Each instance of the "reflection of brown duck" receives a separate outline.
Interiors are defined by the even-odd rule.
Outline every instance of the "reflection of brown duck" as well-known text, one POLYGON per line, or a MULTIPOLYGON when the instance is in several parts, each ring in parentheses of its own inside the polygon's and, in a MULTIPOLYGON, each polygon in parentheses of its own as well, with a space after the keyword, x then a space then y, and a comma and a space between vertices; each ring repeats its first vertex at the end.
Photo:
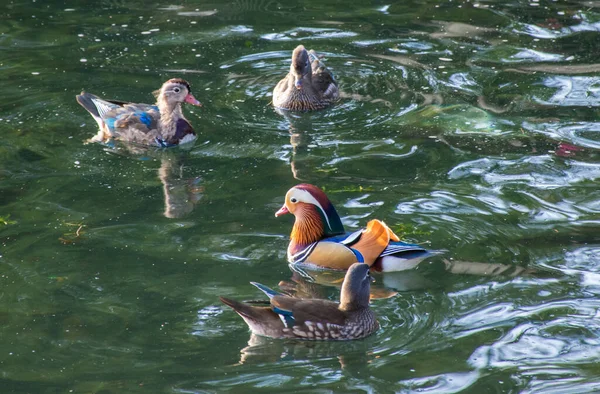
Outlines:
POLYGON ((319 59, 319 57, 314 50, 307 51, 301 44, 293 51, 292 58, 292 62, 289 73, 275 87, 273 93, 273 105, 278 108, 296 111, 305 111, 322 109, 330 105, 338 98, 339 94, 337 83, 331 73, 319 59))
POLYGON ((367 367, 370 362, 378 357, 372 353, 372 345, 369 341, 339 342, 322 342, 318 343, 307 341, 276 341, 253 334, 251 334, 246 347, 240 350, 240 356, 239 365, 244 364, 270 363, 293 360, 330 359, 338 359, 340 366, 345 372, 355 373, 364 377, 367 372, 367 367))
POLYGON ((183 165, 178 162, 176 158, 162 158, 160 167, 158 173, 159 178, 163 186, 165 210, 163 215, 168 218, 180 218, 190 213, 201 198, 203 194, 203 187, 198 185, 202 178, 197 177, 190 179, 183 178, 183 165))
POLYGON ((306 177, 306 173, 310 171, 311 166, 307 162, 311 155, 306 154, 309 152, 308 145, 313 141, 309 133, 313 130, 312 119, 312 114, 287 111, 275 108, 276 112, 284 117, 288 123, 290 138, 290 144, 292 148, 290 155, 290 165, 293 176, 296 180, 301 180, 306 177))

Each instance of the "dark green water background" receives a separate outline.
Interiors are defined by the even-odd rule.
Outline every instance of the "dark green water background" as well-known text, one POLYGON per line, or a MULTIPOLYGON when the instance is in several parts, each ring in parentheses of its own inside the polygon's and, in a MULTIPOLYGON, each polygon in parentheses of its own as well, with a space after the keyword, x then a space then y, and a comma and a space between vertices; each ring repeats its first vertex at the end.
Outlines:
MULTIPOLYGON (((0 393, 412 392, 433 393, 579 393, 600 390, 600 155, 600 60, 600 4, 596 1, 404 1, 321 1, 147 2, 134 0, 66 1, 5 1, 0 8, 0 393), (325 187, 350 231, 375 218, 383 219, 409 241, 448 251, 411 271, 376 276, 376 286, 399 292, 396 296, 372 301, 382 327, 373 337, 350 343, 311 343, 251 338, 243 320, 218 302, 219 294, 246 300, 262 297, 249 280, 276 287, 280 281, 293 282, 284 255, 293 218, 273 218, 288 188, 302 181, 325 187), (82 89, 108 98, 152 102, 151 92, 172 76, 186 78, 204 107, 184 109, 200 136, 192 148, 139 152, 83 143, 96 132, 96 123, 74 99, 82 89), (287 70, 292 49, 300 42, 323 53, 339 81, 343 98, 333 109, 299 116, 281 116, 269 105, 272 88, 287 70)), ((335 287, 297 282, 296 287, 334 300, 339 294, 335 287)))

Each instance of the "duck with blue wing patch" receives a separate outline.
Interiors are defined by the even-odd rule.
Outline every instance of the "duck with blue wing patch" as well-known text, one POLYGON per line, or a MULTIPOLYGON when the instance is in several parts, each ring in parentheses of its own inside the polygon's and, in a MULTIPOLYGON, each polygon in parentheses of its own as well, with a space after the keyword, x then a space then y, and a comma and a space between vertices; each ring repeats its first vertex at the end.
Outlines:
POLYGON ((348 270, 343 281, 339 303, 326 300, 296 298, 280 294, 265 286, 257 283, 253 283, 270 298, 270 305, 266 307, 258 307, 220 296, 221 301, 230 307, 244 319, 250 329, 254 334, 276 338, 294 338, 310 340, 349 340, 363 338, 375 332, 379 327, 376 317, 369 307, 371 277, 369 273, 369 266, 363 263, 355 263, 348 270))
POLYGON ((192 95, 190 84, 181 78, 168 79, 156 93, 157 101, 155 105, 130 103, 123 101, 102 99, 90 93, 83 92, 77 96, 77 100, 92 116, 100 127, 97 135, 90 139, 90 142, 109 142, 114 139, 137 144, 164 147, 179 145, 195 140, 196 134, 188 120, 183 115, 181 105, 184 102, 197 106, 202 104, 192 95))
POLYGON ((281 209, 276 212, 275 217, 290 213, 295 217, 287 252, 289 264, 306 264, 316 267, 345 270, 356 262, 363 262, 376 271, 399 271, 414 268, 419 262, 428 257, 440 253, 439 251, 430 251, 418 245, 402 242, 396 234, 382 221, 375 219, 368 222, 366 228, 352 233, 346 233, 338 213, 325 193, 316 186, 308 184, 299 184, 288 191, 285 197, 285 202, 281 209))

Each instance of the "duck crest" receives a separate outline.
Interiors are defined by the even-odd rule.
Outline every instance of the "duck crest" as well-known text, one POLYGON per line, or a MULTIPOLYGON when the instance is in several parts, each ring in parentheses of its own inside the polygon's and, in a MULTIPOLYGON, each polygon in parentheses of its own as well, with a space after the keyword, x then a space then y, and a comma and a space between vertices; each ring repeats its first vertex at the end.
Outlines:
POLYGON ((183 85, 187 88, 188 92, 188 93, 192 93, 191 87, 187 81, 181 78, 172 78, 167 81, 167 83, 175 83, 183 85))

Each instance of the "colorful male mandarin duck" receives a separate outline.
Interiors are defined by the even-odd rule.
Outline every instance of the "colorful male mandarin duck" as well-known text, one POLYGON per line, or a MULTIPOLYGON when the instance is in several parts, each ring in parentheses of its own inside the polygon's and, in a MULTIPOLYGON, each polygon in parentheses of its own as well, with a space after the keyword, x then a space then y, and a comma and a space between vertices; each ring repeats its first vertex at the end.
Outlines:
POLYGON ((345 276, 340 295, 340 303, 318 299, 302 299, 279 294, 265 286, 257 283, 251 282, 270 298, 270 306, 266 307, 253 306, 220 296, 221 301, 230 307, 242 317, 254 334, 276 338, 295 338, 311 340, 347 340, 364 338, 377 330, 379 326, 374 314, 369 307, 369 292, 371 279, 368 265, 361 263, 355 263, 349 269, 345 276))
POLYGON ((295 222, 291 233, 289 246, 287 250, 288 260, 291 264, 308 264, 319 267, 333 269, 346 269, 356 262, 363 262, 376 271, 399 271, 414 268, 421 260, 439 252, 427 250, 418 245, 401 242, 396 234, 382 221, 375 219, 369 221, 366 228, 352 233, 346 233, 338 213, 324 192, 316 186, 308 184, 301 184, 292 188, 286 193, 284 206, 275 213, 276 217, 289 213, 295 214, 295 222))
POLYGON ((158 91, 154 92, 157 98, 156 105, 130 103, 113 100, 104 100, 92 94, 84 92, 77 96, 77 101, 91 114, 98 124, 100 129, 97 135, 92 138, 89 142, 106 142, 113 139, 146 145, 152 145, 162 147, 173 146, 193 141, 197 137, 191 125, 182 113, 181 103, 185 102, 197 106, 202 105, 192 94, 189 82, 179 78, 167 80, 158 91))
POLYGON ((306 111, 322 109, 330 105, 338 98, 339 94, 337 83, 332 74, 319 59, 319 57, 314 50, 307 51, 301 44, 293 51, 292 58, 292 62, 289 73, 275 87, 273 93, 273 105, 278 108, 296 111, 306 111))

